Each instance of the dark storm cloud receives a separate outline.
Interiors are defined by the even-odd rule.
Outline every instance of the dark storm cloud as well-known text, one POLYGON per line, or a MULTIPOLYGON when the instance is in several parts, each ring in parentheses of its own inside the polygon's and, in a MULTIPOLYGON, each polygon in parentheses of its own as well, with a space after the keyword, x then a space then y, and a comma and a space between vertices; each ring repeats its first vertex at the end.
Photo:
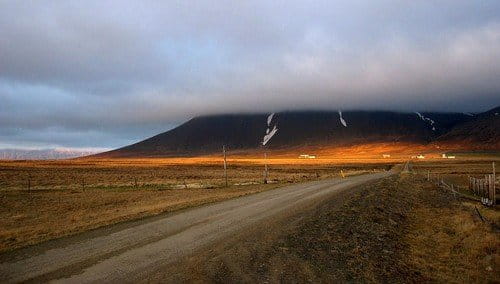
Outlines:
POLYGON ((500 78, 500 9, 499 1, 366 1, 166 1, 2 1, 0 5, 0 147, 15 145, 116 147, 169 128, 192 116, 206 113, 316 108, 481 111, 499 104, 500 78))

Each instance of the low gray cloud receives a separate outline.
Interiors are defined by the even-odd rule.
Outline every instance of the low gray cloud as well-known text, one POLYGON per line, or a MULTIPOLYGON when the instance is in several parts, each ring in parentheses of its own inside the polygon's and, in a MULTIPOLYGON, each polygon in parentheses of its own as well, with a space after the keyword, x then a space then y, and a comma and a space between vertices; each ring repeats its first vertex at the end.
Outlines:
POLYGON ((202 114, 245 111, 256 112, 296 109, 386 109, 401 110, 482 111, 500 104, 500 13, 500 3, 496 1, 358 1, 165 1, 2 1, 0 5, 0 147, 13 146, 117 147, 166 130, 191 117, 202 114))

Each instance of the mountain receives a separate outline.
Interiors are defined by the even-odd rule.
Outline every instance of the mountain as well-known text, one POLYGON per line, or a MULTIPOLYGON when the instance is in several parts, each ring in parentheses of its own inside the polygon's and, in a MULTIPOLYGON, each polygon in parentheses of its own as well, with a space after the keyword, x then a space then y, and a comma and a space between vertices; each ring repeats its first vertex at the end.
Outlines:
POLYGON ((95 150, 80 150, 61 148, 56 148, 54 149, 28 150, 20 149, 0 149, 0 160, 39 160, 58 159, 62 159, 73 158, 91 155, 98 153, 103 151, 95 150))
POLYGON ((426 144, 437 141, 453 129, 458 129, 478 118, 469 114, 459 113, 439 113, 431 112, 413 113, 378 111, 293 111, 277 113, 271 116, 267 114, 234 114, 203 116, 194 118, 176 128, 131 145, 115 150, 97 155, 97 157, 149 157, 172 156, 192 156, 202 154, 208 154, 220 151, 223 144, 232 150, 248 150, 261 148, 266 132, 271 140, 264 146, 273 149, 280 149, 305 146, 344 145, 361 144, 371 142, 408 142, 426 144))
POLYGON ((462 146, 467 145, 469 149, 482 150, 496 149, 496 150, 500 149, 500 106, 489 111, 475 115, 470 119, 453 127, 451 130, 437 139, 437 143, 462 146))

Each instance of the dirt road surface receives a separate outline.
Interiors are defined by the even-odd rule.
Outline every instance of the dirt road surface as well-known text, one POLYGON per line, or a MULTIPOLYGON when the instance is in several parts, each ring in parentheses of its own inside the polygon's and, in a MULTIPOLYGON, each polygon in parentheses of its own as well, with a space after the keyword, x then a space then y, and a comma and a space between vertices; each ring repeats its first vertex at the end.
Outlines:
POLYGON ((356 186, 390 176, 394 171, 383 172, 340 179, 323 180, 294 185, 226 201, 173 213, 107 227, 77 235, 48 242, 0 255, 0 282, 9 283, 26 281, 31 282, 50 281, 68 283, 117 282, 129 282, 139 275, 145 275, 159 266, 174 262, 203 248, 230 237, 235 233, 254 226, 265 226, 266 219, 286 216, 287 212, 299 210, 308 206, 314 206, 317 202, 326 198, 335 198, 336 195, 356 186))

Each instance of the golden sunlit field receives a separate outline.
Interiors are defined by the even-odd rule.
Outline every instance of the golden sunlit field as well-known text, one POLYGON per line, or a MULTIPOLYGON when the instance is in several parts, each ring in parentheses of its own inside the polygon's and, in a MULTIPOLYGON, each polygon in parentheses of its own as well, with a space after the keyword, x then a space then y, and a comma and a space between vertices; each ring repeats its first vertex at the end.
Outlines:
POLYGON ((25 161, 0 161, 0 228, 0 251, 3 251, 119 222, 172 211, 271 189, 291 183, 328 178, 339 177, 342 173, 346 176, 390 169, 390 164, 379 163, 373 164, 345 164, 341 165, 325 164, 273 164, 269 166, 269 184, 263 184, 263 165, 229 160, 228 171, 228 187, 225 187, 224 174, 221 160, 172 159, 104 160, 25 161))
MULTIPOLYGON (((272 189, 287 184, 327 178, 332 178, 388 170, 395 164, 411 159, 412 153, 406 148, 399 152, 392 150, 391 158, 383 158, 380 153, 387 153, 390 149, 380 144, 378 148, 357 146, 345 151, 352 156, 336 155, 336 151, 322 149, 296 151, 316 155, 316 159, 299 159, 297 155, 278 151, 271 152, 267 161, 269 165, 269 184, 263 184, 264 160, 260 154, 228 153, 228 187, 225 187, 224 175, 221 156, 183 158, 113 159, 83 159, 48 161, 0 161, 0 252, 120 222, 177 210, 272 189)), ((433 173, 439 173, 447 178, 464 182, 469 174, 485 175, 490 170, 491 160, 497 156, 457 156, 456 160, 442 160, 436 152, 424 161, 413 159, 413 171, 424 175, 429 169, 433 173)), ((498 218, 495 212, 493 218, 498 218)))

